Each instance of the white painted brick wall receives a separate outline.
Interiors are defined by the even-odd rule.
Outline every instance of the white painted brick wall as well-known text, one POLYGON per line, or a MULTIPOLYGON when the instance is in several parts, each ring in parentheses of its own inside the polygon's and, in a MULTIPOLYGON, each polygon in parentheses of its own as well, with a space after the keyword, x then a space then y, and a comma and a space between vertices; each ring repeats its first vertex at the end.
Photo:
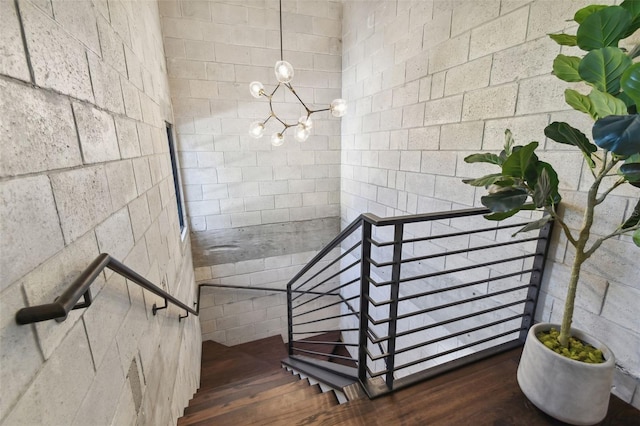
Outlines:
POLYGON ((0 424, 173 424, 199 384, 201 334, 197 317, 178 323, 178 310, 171 308, 152 317, 151 306, 157 299, 109 270, 98 276, 92 287, 93 305, 70 313, 65 322, 45 321, 33 326, 18 326, 13 316, 20 307, 52 302, 100 252, 108 252, 155 283, 165 281, 174 296, 191 304, 194 279, 189 240, 181 241, 163 120, 173 123, 157 3, 145 1, 72 2, 56 1, 0 1, 3 23, 0 33, 0 129, 6 140, 0 167, 2 199, 0 317, 0 379, 3 394, 0 403, 0 424), (132 395, 129 374, 133 359, 143 387, 137 402, 132 395))
MULTIPOLYGON (((546 36, 575 25, 569 21, 577 9, 593 2, 578 0, 569 2, 488 0, 476 2, 414 2, 390 0, 376 2, 346 1, 343 13, 343 92, 349 103, 350 112, 342 121, 341 218, 347 224, 361 213, 371 211, 377 214, 409 214, 480 205, 479 197, 483 192, 463 184, 461 178, 493 173, 494 169, 464 163, 463 157, 481 150, 498 152, 504 144, 504 130, 509 127, 520 145, 536 139, 545 149, 541 157, 555 164, 561 175, 566 215, 572 227, 577 227, 581 219, 576 210, 591 178, 571 148, 546 140, 542 130, 550 121, 565 120, 590 133, 591 122, 564 104, 563 93, 567 85, 551 75, 552 63, 561 48, 546 36), (407 41, 421 36, 423 45, 414 45, 407 41), (421 123, 417 116, 423 107, 425 115, 421 123)), ((628 402, 639 392, 640 358, 627 349, 640 346, 637 320, 629 315, 629 307, 637 305, 638 291, 635 253, 629 238, 614 241, 585 267, 585 282, 578 301, 576 325, 597 334, 615 348, 618 362, 631 376, 616 374, 616 393, 628 402), (611 273, 611 262, 616 263, 615 274, 611 273)), ((565 280, 571 257, 565 238, 556 238, 551 251, 555 254, 545 281, 538 318, 559 320, 564 294, 562 285, 548 283, 565 280)), ((604 223, 616 226, 634 194, 621 192, 601 208, 604 223)))

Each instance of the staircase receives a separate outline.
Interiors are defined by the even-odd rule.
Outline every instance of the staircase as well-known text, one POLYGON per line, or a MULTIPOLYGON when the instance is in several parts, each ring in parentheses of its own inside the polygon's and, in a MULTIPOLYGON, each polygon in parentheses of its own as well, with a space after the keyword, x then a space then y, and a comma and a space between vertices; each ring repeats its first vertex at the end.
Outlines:
MULTIPOLYGON (((423 424, 448 426, 466 424, 481 425, 544 426, 561 424, 537 409, 524 397, 516 382, 516 371, 521 350, 517 348, 456 369, 412 386, 372 400, 353 390, 360 387, 356 384, 345 389, 345 393, 353 397, 346 404, 339 404, 335 392, 323 392, 318 384, 313 385, 309 379, 292 374, 281 366, 282 361, 289 362, 286 349, 280 336, 231 347, 208 341, 203 343, 201 386, 178 422, 178 426, 189 425, 230 425, 234 426, 255 425, 412 425, 423 424)), ((607 416, 601 425, 624 426, 640 423, 640 411, 612 395, 607 416)))
MULTIPOLYGON (((300 375, 295 367, 296 361, 287 359, 287 350, 280 335, 252 342, 230 347, 211 341, 203 341, 202 352, 201 386, 178 422, 178 426, 197 425, 295 424, 301 420, 362 395, 357 384, 347 389, 335 389, 320 383, 313 378, 313 374, 300 375), (283 368, 283 359, 287 365, 283 368)), ((334 348, 324 348, 329 353, 341 350, 334 348)), ((341 385, 346 388, 353 383, 344 381, 341 385)))

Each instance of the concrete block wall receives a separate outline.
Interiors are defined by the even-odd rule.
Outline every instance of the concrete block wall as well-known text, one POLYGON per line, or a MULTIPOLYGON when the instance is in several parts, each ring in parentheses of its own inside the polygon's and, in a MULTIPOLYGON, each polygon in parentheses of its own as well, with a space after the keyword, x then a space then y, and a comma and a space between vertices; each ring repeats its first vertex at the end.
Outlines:
MULTIPOLYGON (((295 142, 291 129, 285 133, 286 141, 282 147, 271 147, 270 134, 282 128, 271 119, 262 140, 252 139, 248 133, 249 123, 270 116, 267 98, 255 99, 249 94, 249 82, 260 80, 269 93, 277 84, 273 68, 280 56, 278 1, 160 1, 165 50, 178 134, 178 147, 184 181, 187 210, 192 232, 287 222, 339 216, 340 166, 340 121, 326 112, 313 114, 314 128, 309 139, 303 143, 295 142)), ((312 109, 324 108, 341 93, 341 3, 337 1, 284 0, 283 5, 283 36, 284 58, 294 66, 295 74, 292 84, 302 99, 312 109)), ((297 121, 304 111, 293 95, 282 86, 274 97, 274 110, 290 123, 297 121)))
POLYGON ((285 289, 288 282, 317 252, 306 252, 293 255, 283 255, 204 267, 196 267, 196 277, 199 283, 251 286, 257 290, 236 290, 210 287, 202 289, 201 304, 201 319, 203 340, 212 340, 229 346, 280 334, 286 342, 288 336, 287 327, 287 306, 286 293, 265 291, 259 290, 264 287, 280 289, 285 289))
MULTIPOLYGON (((543 158, 557 166, 564 198, 564 214, 574 228, 580 224, 578 210, 590 178, 579 153, 544 138, 543 129, 551 121, 567 121, 589 134, 590 120, 564 104, 563 92, 567 85, 551 75, 552 60, 559 53, 573 54, 571 49, 561 48, 545 34, 570 29, 573 12, 591 1, 576 0, 557 2, 549 0, 524 1, 502 0, 459 1, 453 0, 380 0, 376 1, 345 1, 343 9, 343 34, 342 81, 343 97, 349 101, 350 112, 342 121, 341 214, 343 225, 350 222, 363 212, 386 216, 448 210, 479 205, 482 192, 462 183, 460 179, 492 172, 479 166, 464 164, 463 157, 480 150, 498 152, 504 143, 504 129, 510 128, 520 145, 537 139, 544 148, 543 158)), ((640 288, 637 278, 637 250, 628 237, 608 242, 585 267, 575 317, 575 326, 589 331, 606 342, 616 354, 619 367, 616 375, 614 393, 640 407, 640 358, 636 349, 640 346, 640 323, 631 313, 640 301, 640 288)), ((552 260, 548 265, 537 319, 559 321, 564 295, 563 283, 567 278, 572 255, 565 239, 556 232, 552 247, 552 260)), ((635 203, 633 190, 618 188, 600 210, 599 217, 605 221, 596 233, 604 234, 609 224, 618 224, 635 203)))
POLYGON ((173 121, 157 3, 148 1, 22 1, 0 1, 1 30, 0 57, 0 130, 4 140, 0 164, 1 217, 0 356, 0 423, 8 425, 29 424, 125 425, 130 424, 174 424, 199 384, 201 336, 197 317, 178 322, 179 310, 171 307, 153 316, 150 308, 159 299, 109 270, 99 276, 92 287, 93 304, 89 308, 72 311, 64 322, 47 321, 18 327, 13 316, 22 307, 52 302, 100 252, 107 252, 180 299, 192 303, 195 281, 188 235, 181 237, 164 121, 173 121))

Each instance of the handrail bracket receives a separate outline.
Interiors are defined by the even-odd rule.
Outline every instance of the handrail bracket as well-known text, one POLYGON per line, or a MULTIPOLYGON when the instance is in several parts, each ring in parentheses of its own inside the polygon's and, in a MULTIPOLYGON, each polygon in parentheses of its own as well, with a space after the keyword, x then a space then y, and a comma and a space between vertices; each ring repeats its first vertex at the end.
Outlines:
POLYGON ((152 311, 154 316, 156 315, 157 311, 165 309, 168 307, 167 299, 165 297, 164 301, 164 305, 159 307, 158 307, 156 303, 153 304, 152 311))

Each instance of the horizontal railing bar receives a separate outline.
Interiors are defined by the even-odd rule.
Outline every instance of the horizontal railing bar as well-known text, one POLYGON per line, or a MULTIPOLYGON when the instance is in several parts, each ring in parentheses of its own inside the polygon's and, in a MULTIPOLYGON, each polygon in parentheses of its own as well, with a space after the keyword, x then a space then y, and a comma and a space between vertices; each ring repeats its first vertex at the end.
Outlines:
MULTIPOLYGON (((508 292, 525 288, 528 288, 528 284, 520 287, 499 292, 478 296, 474 298, 465 299, 461 301, 452 302, 444 305, 439 305, 435 307, 427 308, 398 316, 397 319, 404 319, 438 310, 455 306, 466 303, 472 302, 508 292)), ((368 316, 368 320, 374 325, 379 325, 387 323, 391 321, 391 318, 387 318, 376 320, 368 316)), ((504 308, 507 305, 501 305, 489 309, 488 312, 496 311, 504 308)), ((519 304, 527 302, 529 299, 523 299, 514 304, 519 304)))
MULTIPOLYGON (((448 238, 493 231, 526 226, 529 222, 525 222, 523 223, 519 223, 506 225, 502 225, 493 227, 476 229, 450 233, 413 238, 404 239, 400 242, 404 243, 411 243, 448 238)), ((373 239, 369 241, 377 247, 383 247, 393 245, 394 241, 385 241, 381 242, 373 239)))
POLYGON ((494 321, 490 323, 484 324, 465 330, 443 336, 438 338, 419 343, 408 347, 396 350, 396 354, 407 352, 413 350, 445 340, 451 338, 460 336, 468 333, 472 333, 480 330, 487 329, 496 325, 511 321, 515 319, 522 318, 525 314, 519 314, 513 316, 494 321))
POLYGON ((325 256, 353 233, 357 229, 362 226, 363 216, 361 215, 345 228, 330 242, 307 263, 287 284, 287 288, 291 288, 295 282, 299 280, 303 276, 325 256))
POLYGON ((520 271, 501 275, 471 282, 449 287, 438 289, 433 290, 426 292, 401 297, 398 301, 404 301, 427 296, 440 293, 476 285, 482 284, 495 281, 502 279, 529 273, 534 271, 534 269, 528 269, 520 271))
MULTIPOLYGON (((438 310, 476 301, 518 290, 529 288, 529 284, 524 285, 496 292, 484 294, 479 296, 445 304, 423 309, 398 316, 398 320, 409 318, 418 315, 420 315, 438 310)), ((373 325, 378 325, 391 321, 391 318, 384 318, 386 319, 376 320, 370 319, 373 325)), ((491 309, 490 312, 502 309, 502 305, 491 309)), ((521 304, 528 300, 525 298, 520 301, 521 304)))
MULTIPOLYGON (((480 311, 478 311, 465 315, 448 319, 416 328, 397 333, 395 337, 401 337, 415 333, 420 332, 459 321, 482 315, 502 309, 521 304, 526 302, 526 300, 520 300, 509 304, 501 305, 498 309, 494 308, 491 308, 480 311)), ((370 343, 379 344, 388 340, 389 340, 390 336, 386 336, 378 337, 373 339, 369 339, 370 343)), ((522 314, 519 317, 529 316, 526 314, 522 314)))
MULTIPOLYGON (((326 283, 330 280, 338 276, 348 270, 354 266, 358 265, 361 262, 359 258, 348 266, 340 270, 334 274, 328 277, 324 280, 309 289, 309 290, 313 290, 322 285, 326 283)), ((300 295, 293 298, 292 297, 292 301, 295 301, 298 297, 299 299, 300 295)))
MULTIPOLYGON (((512 273, 495 276, 484 279, 449 287, 446 287, 425 292, 403 296, 397 300, 401 301, 411 300, 449 291, 486 283, 510 277, 529 273, 535 271, 535 269, 527 269, 512 273)), ((390 304, 392 300, 388 299, 383 301, 376 301, 367 295, 367 299, 373 306, 378 307, 390 304)))
MULTIPOLYGON (((198 285, 201 287, 205 287, 220 288, 240 290, 264 291, 273 292, 281 292, 286 293, 288 289, 284 288, 263 287, 247 286, 242 286, 219 284, 207 283, 203 283, 198 285)), ((296 293, 311 294, 325 294, 318 292, 310 292, 291 290, 296 293)))
POLYGON ((366 352, 369 359, 374 360, 378 358, 376 357, 385 358, 389 356, 389 353, 387 352, 382 352, 381 350, 381 355, 374 355, 370 352, 368 348, 366 348, 366 352))
POLYGON ((310 281, 315 278, 330 267, 350 253, 356 248, 361 245, 362 241, 358 241, 355 245, 350 248, 335 259, 317 272, 297 287, 295 288, 298 289, 302 287, 302 286, 306 284, 310 281))
MULTIPOLYGON (((473 312, 469 314, 457 317, 452 318, 438 322, 413 329, 404 331, 397 334, 397 337, 399 337, 423 331, 445 325, 455 322, 496 311, 496 308, 489 308, 487 309, 473 312)), ((498 310, 507 308, 518 305, 523 303, 527 300, 521 300, 513 302, 507 304, 501 305, 498 310)), ((525 313, 521 316, 527 316, 525 313)), ((388 336, 384 339, 388 339, 388 336)))
MULTIPOLYGON (((529 283, 521 286, 511 288, 495 292, 485 294, 477 296, 472 298, 464 299, 461 301, 452 302, 447 304, 439 305, 435 307, 429 308, 401 315, 399 315, 397 319, 404 319, 412 317, 416 315, 434 311, 467 303, 473 302, 484 299, 508 293, 515 291, 529 288, 529 283)), ((502 308, 498 307, 493 309, 494 311, 502 308)), ((527 299, 525 298, 523 302, 527 299)))
POLYGON ((367 367, 367 371, 369 374, 369 376, 373 378, 381 376, 386 374, 389 373, 389 370, 385 368, 385 369, 375 373, 367 367))
POLYGON ((357 328, 346 328, 344 329, 322 330, 318 330, 299 332, 295 332, 295 330, 292 334, 310 334, 329 333, 339 331, 339 332, 350 331, 359 331, 359 329, 357 328))
MULTIPOLYGON (((475 269, 513 261, 517 260, 521 260, 535 256, 535 253, 513 257, 482 263, 471 266, 458 268, 426 274, 403 278, 399 280, 400 283, 435 277, 475 269)), ((384 286, 392 284, 391 280, 380 283, 376 283, 370 280, 370 282, 377 287, 384 286)))
POLYGON ((317 345, 324 344, 332 344, 338 346, 358 346, 358 344, 354 343, 347 343, 339 341, 340 342, 332 341, 318 341, 298 340, 293 342, 294 346, 296 344, 309 344, 314 345, 319 344, 317 345))
POLYGON ((359 281, 361 279, 357 278, 353 280, 339 286, 333 289, 329 290, 329 292, 327 293, 318 292, 319 295, 306 301, 300 303, 294 307, 292 307, 292 310, 297 309, 304 305, 308 303, 310 303, 324 296, 328 295, 341 297, 342 296, 338 293, 339 294, 329 293, 331 292, 342 288, 352 284, 359 281))
POLYGON ((403 240, 403 243, 411 243, 437 239, 447 238, 460 236, 481 233, 512 228, 525 226, 531 222, 525 222, 523 223, 518 223, 506 225, 501 225, 493 227, 473 229, 473 230, 462 231, 458 232, 421 237, 403 240))
POLYGON ((324 316, 323 318, 304 322, 299 322, 292 325, 294 326, 300 326, 325 321, 331 319, 344 318, 353 315, 352 313, 345 313, 347 314, 342 314, 330 316, 324 316))
POLYGON ((386 226, 400 224, 404 224, 425 221, 430 221, 472 216, 492 213, 488 208, 470 208, 468 209, 464 209, 442 212, 427 213, 412 215, 399 216, 388 218, 383 218, 371 213, 365 213, 361 215, 363 219, 371 223, 376 226, 386 226))
POLYGON ((298 352, 310 354, 315 355, 326 356, 330 358, 340 359, 355 362, 357 362, 357 360, 347 356, 330 353, 318 352, 306 350, 294 347, 293 346, 292 350, 298 352))
MULTIPOLYGON (((342 304, 352 300, 358 299, 360 297, 357 295, 350 298, 346 299, 345 299, 341 297, 341 300, 332 303, 324 306, 307 311, 294 315, 292 315, 292 318, 296 318, 305 315, 325 309, 333 306, 342 304)), ((300 305, 296 306, 294 309, 299 307, 300 305)))
MULTIPOLYGON (((436 254, 421 256, 412 258, 402 259, 400 263, 406 263, 418 261, 459 254, 466 253, 488 249, 496 248, 505 246, 518 244, 524 242, 536 241, 542 239, 537 237, 530 238, 492 244, 464 249, 454 250, 436 254)), ((394 262, 388 262, 391 264, 394 262)))
POLYGON ((465 345, 433 355, 398 366, 393 370, 396 371, 413 366, 418 364, 424 362, 459 351, 465 349, 493 340, 521 331, 523 327, 518 327, 518 328, 487 338, 465 345))

